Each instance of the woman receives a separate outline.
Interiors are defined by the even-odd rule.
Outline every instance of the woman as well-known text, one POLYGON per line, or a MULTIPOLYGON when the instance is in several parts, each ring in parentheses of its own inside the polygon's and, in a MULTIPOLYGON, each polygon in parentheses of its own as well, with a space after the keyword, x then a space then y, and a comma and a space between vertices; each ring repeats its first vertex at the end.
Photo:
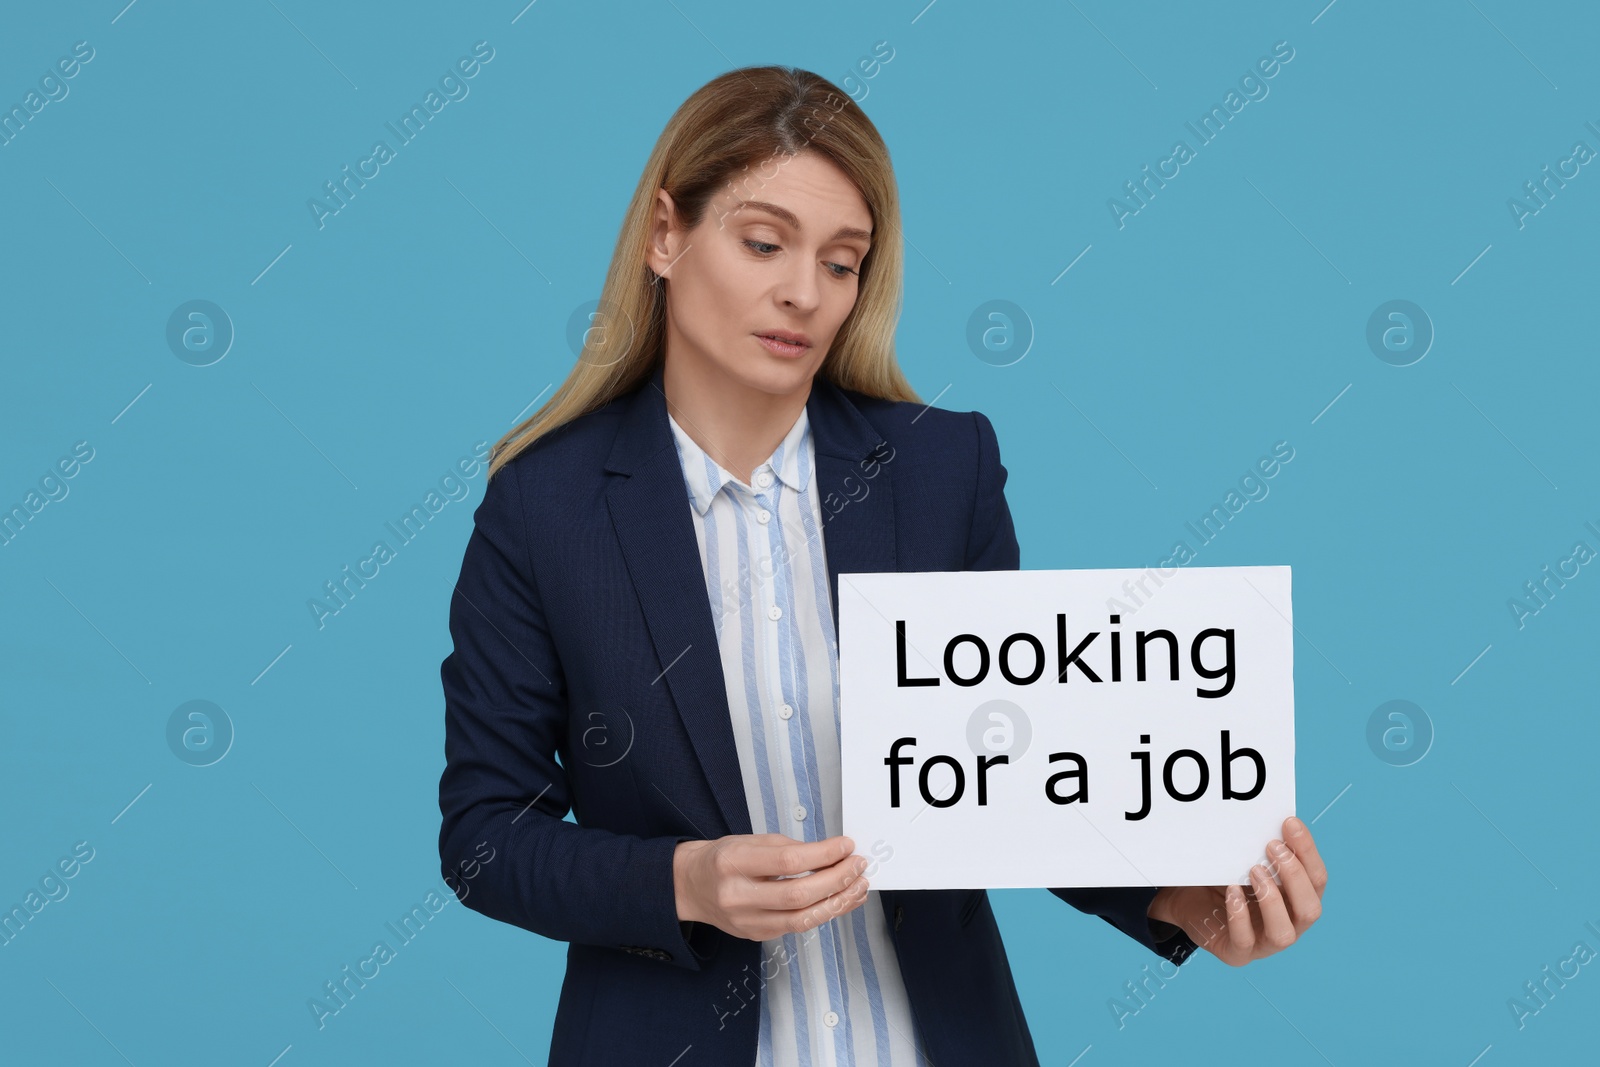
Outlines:
MULTIPOLYGON (((886 147, 866 115, 830 82, 804 71, 767 66, 731 71, 698 90, 673 115, 647 164, 625 218, 593 327, 576 366, 551 400, 498 443, 449 616, 454 650, 441 667, 448 716, 440 846, 445 873, 470 908, 570 945, 549 1060, 558 1064, 1037 1063, 993 914, 983 890, 874 892, 871 857, 837 833, 840 811, 836 593, 838 573, 1017 568, 1019 558, 994 431, 984 416, 922 406, 897 366, 892 345, 901 285, 898 197, 886 147)), ((1306 829, 1291 819, 1276 882, 1263 871, 1250 902, 1238 887, 1050 890, 1178 963, 1200 942, 1233 964, 1277 950, 1314 921, 1325 874, 1306 829)))

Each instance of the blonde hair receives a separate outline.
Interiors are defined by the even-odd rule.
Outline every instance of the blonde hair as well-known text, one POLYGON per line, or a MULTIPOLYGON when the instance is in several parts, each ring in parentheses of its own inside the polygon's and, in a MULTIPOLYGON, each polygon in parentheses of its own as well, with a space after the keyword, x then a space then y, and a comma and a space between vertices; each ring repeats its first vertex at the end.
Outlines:
POLYGON ((783 159, 804 150, 817 152, 838 167, 853 183, 871 211, 873 230, 872 248, 861 264, 857 299, 817 372, 834 384, 879 398, 921 402, 898 366, 893 335, 900 312, 903 266, 898 194, 888 150, 875 127, 858 105, 829 81, 809 71, 780 66, 738 68, 718 76, 693 93, 672 115, 651 153, 624 217, 600 298, 594 326, 587 330, 576 364, 548 401, 494 444, 489 477, 542 436, 646 382, 664 355, 666 285, 644 259, 659 188, 668 192, 681 225, 691 229, 700 223, 712 197, 723 187, 755 189, 774 176, 783 159))

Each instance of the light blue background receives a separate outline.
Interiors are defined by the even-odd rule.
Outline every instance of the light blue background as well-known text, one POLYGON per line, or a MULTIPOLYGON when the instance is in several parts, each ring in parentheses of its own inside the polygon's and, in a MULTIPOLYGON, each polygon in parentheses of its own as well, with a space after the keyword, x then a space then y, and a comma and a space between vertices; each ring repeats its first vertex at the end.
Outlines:
POLYGON ((112 1, 9 9, 0 19, 0 104, 9 110, 80 39, 96 56, 0 153, 5 229, 0 504, 9 509, 79 439, 96 455, 0 555, 5 627, 0 759, 0 904, 14 904, 79 839, 96 856, 0 955, 0 1025, 7 1063, 544 1063, 565 948, 451 904, 320 1032, 305 1004, 439 882, 436 846, 447 608, 483 475, 320 631, 305 604, 480 441, 492 441, 569 369, 568 315, 597 294, 626 201, 664 121, 693 89, 732 65, 790 62, 841 82, 880 39, 895 50, 862 101, 894 153, 908 243, 899 358, 924 400, 990 415, 998 430, 1026 568, 1152 565, 1280 439, 1296 456, 1197 558, 1204 565, 1289 564, 1294 567, 1299 797, 1332 872, 1323 921, 1289 953, 1237 971, 1198 957, 1120 1029, 1108 1002, 1155 957, 1037 889, 992 894, 1042 1061, 1091 1067, 1193 1055, 1204 1061, 1523 1063, 1592 1056, 1600 967, 1586 966, 1520 1031, 1506 1002, 1600 926, 1595 819, 1597 567, 1586 567, 1520 630, 1506 602, 1600 526, 1594 435, 1597 167, 1587 166, 1519 229, 1506 202, 1600 125, 1594 7, 1575 3, 1233 3, 1220 13, 1185 4, 663 3, 221 4, 112 1), (469 87, 321 230, 305 205, 481 39, 496 51, 469 87), (1281 40, 1295 58, 1121 230, 1106 205, 1281 40), (164 739, 172 709, 197 697, 223 706, 238 732, 228 756, 205 769, 179 762, 164 739), (1438 333, 1424 360, 1395 368, 1366 347, 1367 317, 1392 298, 1419 303, 1438 333), (238 332, 226 359, 197 369, 166 346, 168 316, 193 298, 220 304, 238 332), (1416 701, 1438 733, 1424 760, 1395 768, 1367 747, 1367 717, 1388 699, 1416 701), (992 298, 1020 305, 1034 334, 1026 359, 998 368, 967 347, 967 316, 992 298))

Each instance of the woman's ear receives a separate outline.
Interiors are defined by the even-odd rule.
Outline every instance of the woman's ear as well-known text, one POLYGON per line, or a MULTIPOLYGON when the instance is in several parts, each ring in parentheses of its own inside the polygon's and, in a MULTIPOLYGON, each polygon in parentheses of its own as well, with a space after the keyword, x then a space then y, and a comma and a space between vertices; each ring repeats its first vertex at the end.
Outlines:
POLYGON ((675 228, 677 222, 675 206, 670 194, 663 188, 658 190, 646 250, 646 263, 658 277, 665 277, 670 265, 678 254, 678 246, 682 236, 681 231, 675 228))

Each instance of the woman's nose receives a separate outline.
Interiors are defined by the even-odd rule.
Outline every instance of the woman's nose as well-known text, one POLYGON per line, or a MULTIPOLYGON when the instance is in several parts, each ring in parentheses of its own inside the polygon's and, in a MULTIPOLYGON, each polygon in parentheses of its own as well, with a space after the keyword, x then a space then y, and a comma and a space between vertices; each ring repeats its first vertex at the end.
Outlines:
POLYGON ((785 302, 803 311, 813 310, 821 298, 815 257, 805 258, 796 257, 793 266, 786 271, 780 285, 779 297, 785 302))

